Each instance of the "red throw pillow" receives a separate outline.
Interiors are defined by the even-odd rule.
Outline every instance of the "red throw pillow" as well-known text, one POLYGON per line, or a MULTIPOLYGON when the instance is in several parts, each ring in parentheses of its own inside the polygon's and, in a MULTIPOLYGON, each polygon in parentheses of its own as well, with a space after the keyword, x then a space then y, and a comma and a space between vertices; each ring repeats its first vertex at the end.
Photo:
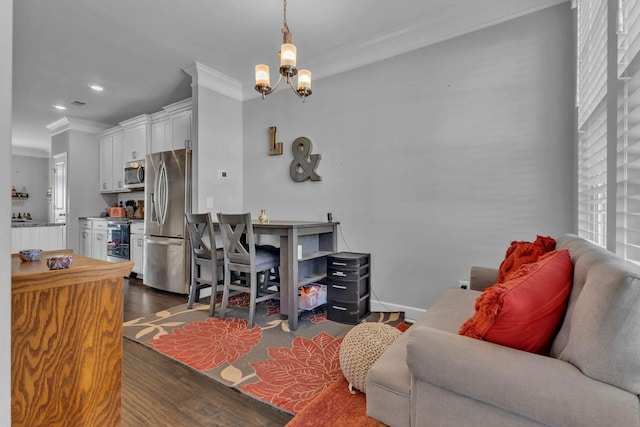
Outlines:
POLYGON ((486 289, 476 301, 476 312, 460 329, 459 334, 535 353, 546 354, 563 318, 572 282, 573 266, 568 250, 564 249, 543 255, 536 262, 523 265, 503 283, 498 283, 486 289))
POLYGON ((497 283, 501 283, 505 281, 511 273, 516 272, 521 265, 537 261, 538 258, 546 253, 555 250, 556 242, 552 237, 538 236, 534 242, 518 241, 513 241, 510 246, 506 251, 505 258, 500 265, 497 283))

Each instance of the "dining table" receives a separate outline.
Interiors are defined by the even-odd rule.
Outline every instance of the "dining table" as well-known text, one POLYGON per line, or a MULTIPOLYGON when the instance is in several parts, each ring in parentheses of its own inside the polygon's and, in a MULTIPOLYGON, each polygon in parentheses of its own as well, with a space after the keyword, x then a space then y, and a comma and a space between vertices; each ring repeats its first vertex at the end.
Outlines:
MULTIPOLYGON (((339 222, 300 221, 282 220, 271 220, 266 223, 252 221, 254 234, 258 236, 275 236, 279 237, 280 261, 280 313, 287 316, 288 325, 291 330, 297 330, 299 313, 298 302, 298 290, 300 286, 318 282, 326 277, 327 256, 337 252, 337 229, 339 222)), ((220 225, 215 224, 216 229, 220 225)))

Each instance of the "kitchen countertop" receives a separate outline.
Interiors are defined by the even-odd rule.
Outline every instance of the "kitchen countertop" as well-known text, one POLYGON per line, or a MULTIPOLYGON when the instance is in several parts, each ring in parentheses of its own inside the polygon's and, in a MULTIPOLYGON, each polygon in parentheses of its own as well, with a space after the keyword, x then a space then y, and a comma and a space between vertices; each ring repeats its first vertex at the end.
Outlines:
POLYGON ((64 223, 58 223, 44 222, 28 220, 29 221, 12 221, 11 228, 37 227, 61 226, 67 225, 64 223))
POLYGON ((113 220, 111 219, 118 220, 128 220, 131 222, 135 222, 144 221, 144 219, 142 218, 132 218, 108 217, 94 216, 96 217, 88 216, 90 217, 82 216, 84 217, 79 217, 80 220, 84 219, 89 220, 113 220))

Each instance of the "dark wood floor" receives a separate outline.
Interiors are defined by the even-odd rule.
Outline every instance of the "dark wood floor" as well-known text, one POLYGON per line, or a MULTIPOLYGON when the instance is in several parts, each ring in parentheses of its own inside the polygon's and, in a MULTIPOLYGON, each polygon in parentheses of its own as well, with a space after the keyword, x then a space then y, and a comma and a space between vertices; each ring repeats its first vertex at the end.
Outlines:
MULTIPOLYGON (((155 426, 284 426, 293 416, 252 399, 162 355, 137 343, 124 339, 123 357, 122 412, 122 426, 128 427, 155 426)), ((125 278, 124 305, 124 316, 125 320, 141 317, 186 302, 186 297, 154 290, 132 280, 130 284, 125 278)))

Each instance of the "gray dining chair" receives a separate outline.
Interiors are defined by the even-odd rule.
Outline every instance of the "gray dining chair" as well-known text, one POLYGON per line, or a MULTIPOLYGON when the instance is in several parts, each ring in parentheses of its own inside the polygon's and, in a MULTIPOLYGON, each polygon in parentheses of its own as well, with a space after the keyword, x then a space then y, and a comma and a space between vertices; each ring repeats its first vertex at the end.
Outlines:
POLYGON ((204 214, 190 213, 185 214, 190 241, 191 251, 191 283, 188 304, 190 310, 193 306, 194 302, 199 301, 200 290, 210 287, 211 289, 209 316, 214 316, 218 286, 223 286, 223 282, 219 277, 218 268, 223 266, 224 260, 223 250, 216 248, 215 236, 211 216, 208 212, 204 214), (203 275, 203 267, 210 271, 210 275, 203 275))
POLYGON ((224 318, 231 290, 247 292, 250 296, 248 328, 253 328, 254 322, 256 303, 263 301, 280 297, 279 290, 268 290, 270 283, 270 270, 279 268, 280 262, 279 252, 256 248, 255 237, 250 213, 238 214, 226 214, 218 213, 217 215, 223 241, 224 261, 224 283, 222 301, 220 312, 220 319, 224 318), (244 278, 236 278, 238 274, 244 273, 244 278))

